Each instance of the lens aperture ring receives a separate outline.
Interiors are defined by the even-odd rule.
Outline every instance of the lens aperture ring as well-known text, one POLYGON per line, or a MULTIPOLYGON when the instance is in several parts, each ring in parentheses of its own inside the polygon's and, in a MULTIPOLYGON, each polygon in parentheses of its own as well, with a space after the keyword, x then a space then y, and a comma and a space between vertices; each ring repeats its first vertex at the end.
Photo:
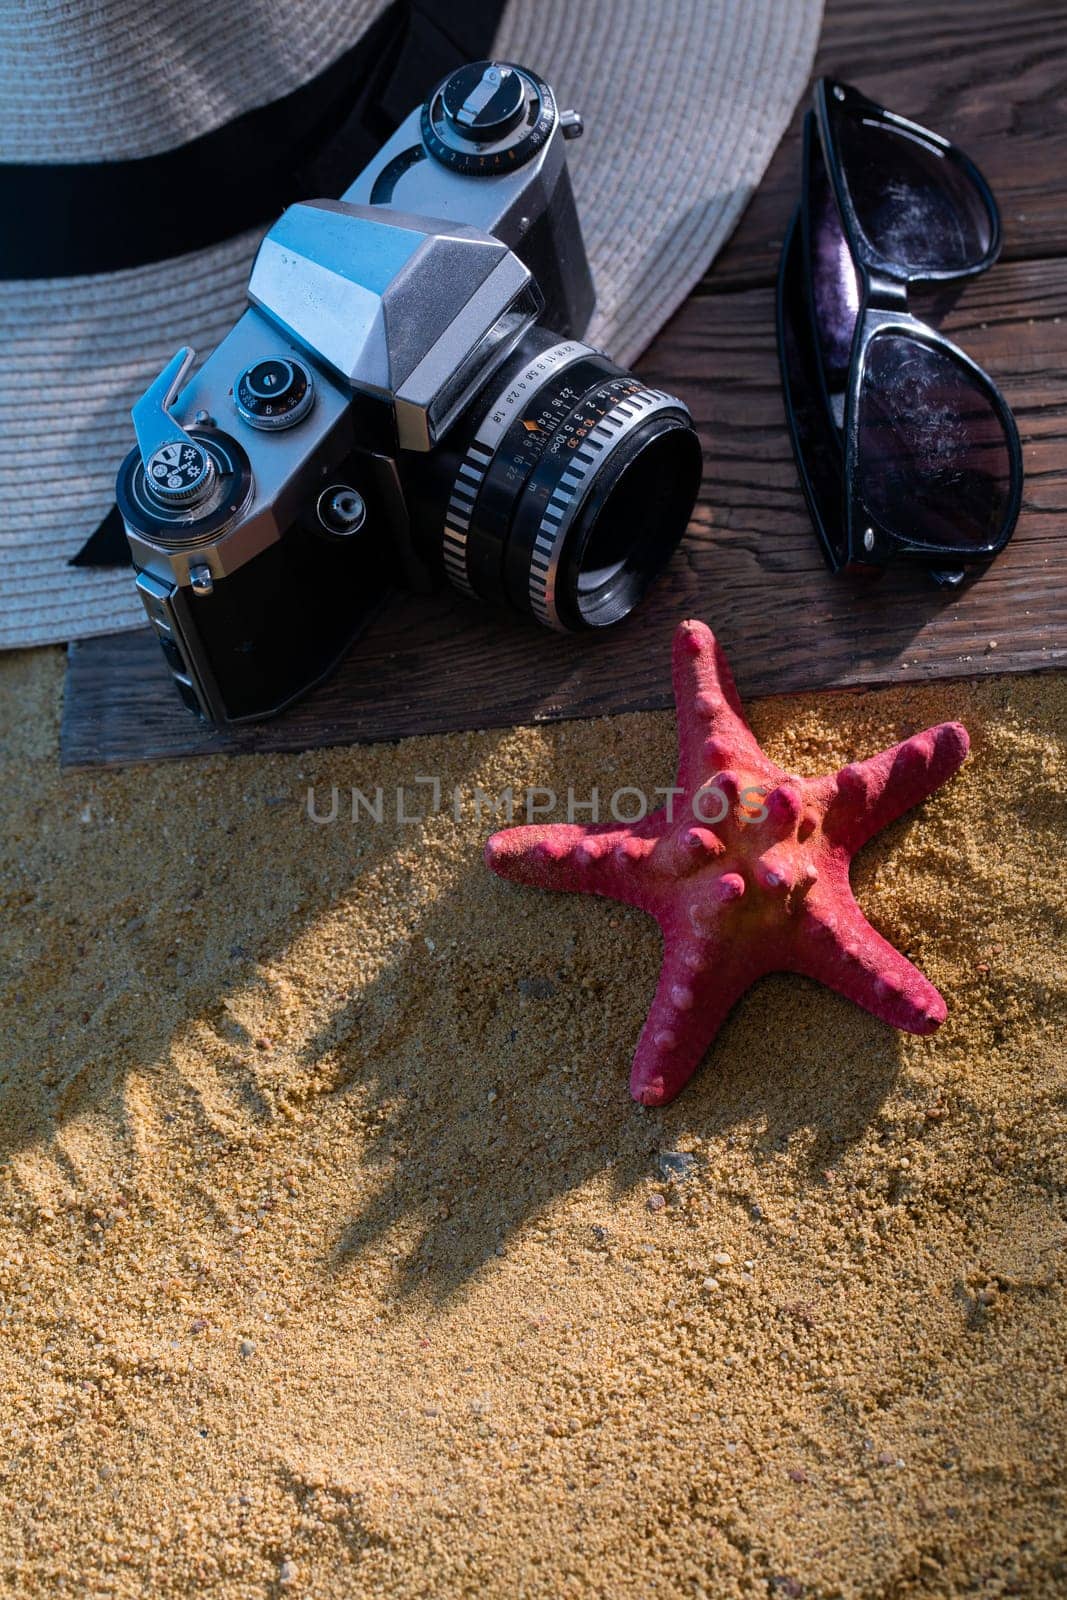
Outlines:
MULTIPOLYGON (((577 340, 566 340, 545 348, 505 385, 485 413, 459 467, 446 509, 443 534, 443 557, 446 574, 455 587, 473 597, 479 597, 472 570, 471 523, 476 501, 499 444, 524 415, 530 412, 537 396, 553 376, 594 351, 577 340)), ((526 435, 530 450, 529 469, 533 467, 547 429, 543 422, 526 435)))
POLYGON ((677 398, 642 386, 628 377, 614 380, 586 400, 570 420, 573 425, 561 445, 569 452, 564 460, 553 450, 552 463, 557 467, 557 477, 546 500, 533 539, 528 568, 528 603, 536 619, 557 631, 569 631, 557 607, 556 590, 561 557, 574 517, 591 483, 611 452, 629 435, 655 415, 666 412, 687 414, 677 398))

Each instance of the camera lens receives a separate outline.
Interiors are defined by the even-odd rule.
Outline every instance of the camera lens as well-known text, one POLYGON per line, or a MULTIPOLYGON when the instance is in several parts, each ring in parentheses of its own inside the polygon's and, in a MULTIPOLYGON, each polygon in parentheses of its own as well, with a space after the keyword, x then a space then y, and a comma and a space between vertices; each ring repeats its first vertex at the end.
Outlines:
POLYGON ((579 625, 602 628, 627 616, 668 561, 687 526, 700 482, 702 459, 699 442, 688 421, 659 415, 634 431, 603 466, 581 511, 565 553, 563 580, 557 604, 576 609, 579 625))
POLYGON ((578 630, 608 626, 627 616, 668 561, 684 533, 699 487, 703 457, 688 411, 679 399, 651 388, 584 344, 534 329, 487 385, 470 411, 436 450, 430 468, 437 486, 449 483, 443 524, 437 523, 445 572, 463 592, 528 613, 551 629, 578 630))

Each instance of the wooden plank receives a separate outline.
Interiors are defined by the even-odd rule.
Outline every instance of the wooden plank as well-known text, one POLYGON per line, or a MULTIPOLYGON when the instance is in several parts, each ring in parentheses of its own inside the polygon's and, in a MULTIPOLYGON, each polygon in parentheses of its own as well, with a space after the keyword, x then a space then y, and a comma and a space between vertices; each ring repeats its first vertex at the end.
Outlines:
POLYGON ((223 749, 289 750, 411 734, 652 708, 669 704, 669 641, 676 620, 689 613, 707 619, 723 637, 745 696, 1038 668, 1067 662, 1067 586, 1062 539, 1067 487, 1067 261, 1004 264, 970 285, 940 319, 943 327, 998 378, 1019 421, 1028 475, 1023 514, 1013 542, 985 574, 950 596, 934 589, 920 573, 897 568, 873 584, 828 576, 818 554, 801 497, 783 419, 775 349, 773 294, 769 288, 691 299, 659 337, 640 366, 650 380, 674 388, 690 402, 704 443, 706 462, 701 502, 684 546, 652 596, 626 624, 600 638, 561 637, 490 614, 452 594, 396 600, 355 647, 338 675, 282 718, 225 738, 203 734, 177 702, 150 637, 136 632, 72 645, 61 754, 68 766, 162 758, 223 749))
MULTIPOLYGON (((872 5, 869 0, 828 0, 815 71, 850 80, 874 99, 954 140, 978 163, 997 195, 1004 223, 1004 261, 1067 255, 1067 208, 1063 203, 1063 175, 1067 168, 1067 121, 1063 114, 1063 87, 1067 79, 1067 13, 1061 0, 892 0, 892 4, 872 5)), ((786 221, 798 195, 801 128, 804 100, 743 220, 704 281, 705 292, 771 282, 786 221)))

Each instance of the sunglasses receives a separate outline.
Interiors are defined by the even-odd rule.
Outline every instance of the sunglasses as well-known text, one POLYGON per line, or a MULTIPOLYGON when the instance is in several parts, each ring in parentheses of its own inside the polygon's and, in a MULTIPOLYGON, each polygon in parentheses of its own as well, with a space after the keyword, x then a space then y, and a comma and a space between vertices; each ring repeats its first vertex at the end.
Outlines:
POLYGON ((783 248, 777 291, 778 343, 786 409, 798 471, 813 523, 830 570, 880 570, 899 557, 926 564, 938 584, 957 584, 972 563, 988 561, 1004 547, 1014 529, 1021 501, 1023 467, 1017 428, 1007 404, 989 376, 950 340, 908 311, 909 286, 956 282, 988 269, 1000 250, 1000 221, 995 199, 978 169, 959 149, 937 135, 879 106, 845 83, 819 79, 804 125, 802 199, 783 248))

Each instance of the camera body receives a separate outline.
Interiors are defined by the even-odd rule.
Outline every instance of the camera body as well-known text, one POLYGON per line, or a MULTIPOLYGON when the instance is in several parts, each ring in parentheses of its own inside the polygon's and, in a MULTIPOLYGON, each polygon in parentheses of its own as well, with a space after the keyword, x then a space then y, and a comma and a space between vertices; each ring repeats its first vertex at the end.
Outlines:
POLYGON ((182 349, 132 410, 137 443, 119 470, 117 492, 141 596, 185 704, 208 722, 225 725, 271 715, 327 674, 396 582, 427 591, 446 579, 469 595, 501 603, 555 628, 596 627, 618 619, 682 535, 699 479, 699 447, 682 403, 651 390, 580 342, 595 301, 565 158, 565 140, 582 130, 575 113, 559 113, 551 88, 526 68, 486 61, 454 71, 402 125, 340 199, 293 204, 266 234, 251 271, 248 310, 192 377, 193 351, 182 349), (623 506, 643 484, 643 514, 667 513, 672 527, 628 538, 621 527, 623 506), (662 477, 682 470, 684 507, 662 477))

